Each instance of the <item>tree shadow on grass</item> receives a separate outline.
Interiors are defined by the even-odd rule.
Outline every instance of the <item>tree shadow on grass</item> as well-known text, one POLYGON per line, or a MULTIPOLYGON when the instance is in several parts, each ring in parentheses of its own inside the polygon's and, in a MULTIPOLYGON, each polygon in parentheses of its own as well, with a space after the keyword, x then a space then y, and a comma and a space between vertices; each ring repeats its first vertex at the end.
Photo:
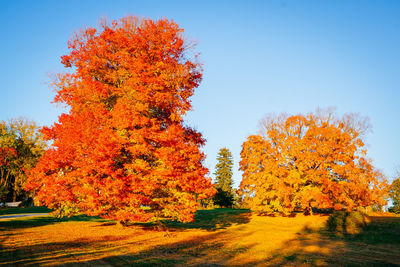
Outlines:
POLYGON ((46 207, 42 206, 43 207, 1 207, 0 210, 0 215, 9 215, 20 214, 39 213, 48 213, 52 211, 52 210, 46 207))
POLYGON ((352 242, 363 242, 371 245, 388 244, 397 245, 400 249, 400 217, 392 217, 374 216, 370 216, 371 222, 364 227, 361 232, 355 235, 346 235, 345 237, 347 241, 352 242))
MULTIPOLYGON (((172 231, 176 230, 193 229, 201 229, 209 231, 213 231, 223 229, 235 224, 245 224, 250 221, 251 213, 249 209, 236 209, 220 208, 222 209, 204 210, 198 210, 195 216, 195 221, 188 223, 166 220, 162 221, 162 225, 166 228, 162 229, 172 231)), ((58 218, 50 216, 31 217, 0 221, 0 231, 5 231, 12 229, 28 228, 48 225, 63 222, 100 222, 104 224, 95 226, 112 226, 116 224, 116 222, 111 220, 103 219, 99 217, 93 217, 85 215, 77 215, 77 216, 58 218)), ((152 230, 157 229, 159 225, 156 223, 131 223, 130 226, 139 226, 143 228, 152 230)))
POLYGON ((7 256, 8 250, 4 248, 4 241, 10 238, 14 238, 18 235, 22 235, 13 231, 13 230, 30 228, 44 226, 64 222, 103 222, 107 220, 96 217, 92 217, 84 215, 79 215, 68 218, 58 218, 51 216, 44 216, 32 217, 0 221, 0 265, 4 260, 7 256))
MULTIPOLYGON (((137 245, 137 242, 113 243, 116 241, 127 239, 130 237, 115 237, 111 236, 94 239, 77 239, 73 241, 65 242, 56 242, 41 244, 28 245, 0 252, 0 258, 4 265, 49 265, 60 264, 65 265, 114 266, 174 266, 178 265, 185 266, 224 266, 224 263, 230 261, 239 254, 245 252, 250 249, 253 245, 241 246, 225 246, 221 241, 221 232, 216 232, 205 235, 193 237, 182 241, 158 245, 132 253, 128 250, 133 246, 137 245)), ((252 262, 247 265, 252 266, 259 262, 252 262)))
MULTIPOLYGON (((84 262, 87 264, 92 265, 96 265, 99 263, 104 263, 111 266, 226 266, 226 262, 232 262, 232 260, 240 254, 245 252, 252 248, 255 244, 243 246, 227 246, 223 243, 221 243, 221 233, 216 232, 203 236, 194 237, 190 239, 169 244, 158 245, 146 250, 141 251, 135 254, 128 254, 117 256, 111 256, 102 258, 99 260, 84 262)), ((253 266, 261 262, 250 261, 245 265, 253 266)))
MULTIPOLYGON (((0 259, 3 264, 12 266, 17 265, 19 266, 32 265, 58 264, 64 261, 70 261, 79 257, 92 256, 96 256, 97 253, 104 253, 110 246, 106 243, 128 239, 128 236, 101 236, 103 237, 92 238, 80 238, 73 241, 65 242, 52 242, 21 246, 17 248, 2 248, 0 252, 0 259)), ((111 248, 117 250, 117 245, 111 248)))
MULTIPOLYGON (((36 227, 54 224, 62 222, 99 222, 100 226, 115 225, 115 222, 95 217, 83 215, 60 219, 50 216, 15 219, 7 221, 0 221, 0 249, 0 262, 13 265, 44 264, 53 264, 57 262, 69 262, 75 258, 81 258, 96 259, 89 264, 98 265, 105 261, 107 265, 111 264, 120 265, 168 265, 185 264, 190 260, 200 257, 205 257, 212 251, 220 253, 226 253, 226 258, 232 257, 237 253, 248 248, 224 249, 217 239, 219 233, 215 233, 202 237, 197 237, 187 240, 165 245, 160 245, 139 253, 119 256, 107 256, 111 254, 118 254, 121 245, 113 244, 109 242, 130 238, 126 237, 109 236, 102 239, 79 239, 69 242, 41 242, 40 244, 23 246, 15 249, 5 248, 3 244, 4 240, 19 234, 13 230, 36 227), (97 262, 99 258, 105 258, 97 262)), ((251 214, 249 210, 229 209, 217 209, 213 210, 201 210, 196 213, 195 222, 189 223, 182 223, 171 221, 164 221, 165 230, 173 232, 181 230, 194 229, 213 231, 224 229, 235 224, 244 224, 249 222, 251 214)), ((144 224, 134 224, 147 232, 155 229, 157 224, 146 223, 144 224)), ((134 242, 129 246, 135 246, 134 242)))
MULTIPOLYGON (((162 225, 164 226, 164 230, 173 231, 177 230, 194 229, 200 229, 210 231, 214 231, 228 228, 230 226, 240 224, 245 224, 250 222, 251 214, 250 210, 246 209, 240 209, 218 208, 220 209, 206 210, 198 210, 195 216, 195 222, 184 223, 176 221, 172 221, 168 220, 162 221, 162 225)), ((130 225, 140 226, 145 229, 152 229, 157 228, 158 225, 155 223, 135 223, 130 225)))
POLYGON ((0 231, 3 232, 11 230, 19 229, 24 228, 29 228, 48 225, 63 222, 90 222, 88 221, 95 222, 106 222, 110 220, 103 219, 99 217, 92 217, 85 215, 77 215, 77 216, 58 218, 51 216, 43 216, 33 217, 14 219, 10 220, 0 221, 0 231))
POLYGON ((371 223, 361 229, 359 233, 353 235, 340 233, 329 232, 326 228, 318 229, 312 229, 305 227, 302 231, 298 233, 296 238, 285 242, 281 249, 273 252, 270 261, 270 265, 278 266, 297 265, 306 265, 317 266, 321 265, 342 266, 400 266, 400 227, 400 217, 391 218, 389 217, 371 217, 371 223))

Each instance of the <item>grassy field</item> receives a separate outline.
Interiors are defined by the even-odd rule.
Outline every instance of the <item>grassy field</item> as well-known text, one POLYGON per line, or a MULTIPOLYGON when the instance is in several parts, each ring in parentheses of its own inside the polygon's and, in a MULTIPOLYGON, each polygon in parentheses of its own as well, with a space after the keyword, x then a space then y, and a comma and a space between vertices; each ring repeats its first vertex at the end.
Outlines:
POLYGON ((2 207, 1 209, 0 207, 0 217, 1 215, 20 214, 39 213, 48 213, 52 211, 46 207, 33 207, 19 208, 9 207, 11 208, 6 208, 2 207))
POLYGON ((307 216, 299 215, 295 217, 261 217, 253 215, 247 210, 217 209, 199 211, 196 216, 196 222, 187 224, 172 222, 166 223, 168 231, 162 231, 150 224, 138 224, 127 227, 97 218, 81 216, 61 220, 51 217, 40 217, 20 219, 9 221, 0 221, 0 264, 9 265, 61 265, 130 266, 176 265, 187 266, 264 266, 275 265, 312 266, 316 265, 367 266, 391 266, 400 265, 400 217, 371 217, 371 223, 356 235, 337 236, 323 229, 327 216, 307 216))

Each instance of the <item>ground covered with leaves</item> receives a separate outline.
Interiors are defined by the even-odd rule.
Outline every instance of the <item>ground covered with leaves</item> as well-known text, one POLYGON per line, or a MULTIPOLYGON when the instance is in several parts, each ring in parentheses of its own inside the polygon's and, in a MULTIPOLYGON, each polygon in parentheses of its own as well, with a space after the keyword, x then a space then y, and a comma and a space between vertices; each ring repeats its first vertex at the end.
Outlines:
POLYGON ((388 266, 400 265, 400 217, 370 217, 371 222, 355 235, 329 232, 325 227, 328 216, 324 215, 285 217, 259 217, 246 210, 222 209, 197 211, 196 222, 189 223, 166 222, 161 228, 151 224, 136 224, 124 227, 111 221, 85 216, 77 216, 67 219, 59 219, 47 216, 0 221, 0 265, 57 265, 132 266, 158 265, 169 266, 246 266, 291 265, 316 266, 337 265, 388 266))

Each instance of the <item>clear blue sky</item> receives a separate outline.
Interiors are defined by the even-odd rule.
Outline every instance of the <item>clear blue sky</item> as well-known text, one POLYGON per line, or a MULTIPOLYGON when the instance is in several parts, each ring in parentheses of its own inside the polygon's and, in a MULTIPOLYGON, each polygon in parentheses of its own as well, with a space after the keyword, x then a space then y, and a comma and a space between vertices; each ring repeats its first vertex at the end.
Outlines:
POLYGON ((275 112, 297 113, 314 111, 316 107, 336 106, 339 113, 354 112, 370 117, 374 129, 367 139, 369 155, 374 161, 376 167, 382 169, 387 176, 392 177, 400 163, 400 52, 400 1, 182 1, 12 1, 0 0, 0 24, 2 28, 0 40, 0 97, 0 120, 23 116, 33 119, 42 125, 52 124, 62 110, 50 103, 54 95, 47 85, 49 81, 48 75, 62 70, 59 57, 67 52, 67 42, 74 31, 86 25, 95 27, 101 16, 116 19, 129 14, 154 18, 166 17, 176 21, 185 31, 187 36, 198 41, 197 51, 201 52, 201 59, 204 64, 204 80, 192 99, 193 110, 188 117, 188 124, 200 130, 208 141, 204 149, 207 156, 206 165, 213 174, 218 150, 222 147, 228 147, 233 152, 235 167, 234 181, 237 187, 241 178, 241 173, 237 171, 240 158, 241 145, 247 136, 256 132, 258 122, 266 113, 275 112))

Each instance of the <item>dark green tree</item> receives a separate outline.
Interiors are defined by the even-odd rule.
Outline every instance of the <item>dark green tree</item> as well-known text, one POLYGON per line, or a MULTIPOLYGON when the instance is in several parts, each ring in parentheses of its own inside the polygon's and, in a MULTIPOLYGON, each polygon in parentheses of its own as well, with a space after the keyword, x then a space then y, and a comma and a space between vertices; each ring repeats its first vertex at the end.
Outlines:
POLYGON ((232 192, 223 191, 221 188, 217 188, 217 193, 214 195, 213 200, 214 204, 215 204, 221 207, 226 207, 231 208, 233 205, 235 200, 232 192))
POLYGON ((215 174, 216 178, 216 186, 218 191, 214 198, 214 203, 220 206, 225 207, 232 207, 234 203, 234 194, 232 186, 233 184, 232 178, 233 174, 232 168, 233 166, 233 160, 231 152, 226 148, 221 148, 218 154, 217 158, 218 162, 216 166, 215 174))

